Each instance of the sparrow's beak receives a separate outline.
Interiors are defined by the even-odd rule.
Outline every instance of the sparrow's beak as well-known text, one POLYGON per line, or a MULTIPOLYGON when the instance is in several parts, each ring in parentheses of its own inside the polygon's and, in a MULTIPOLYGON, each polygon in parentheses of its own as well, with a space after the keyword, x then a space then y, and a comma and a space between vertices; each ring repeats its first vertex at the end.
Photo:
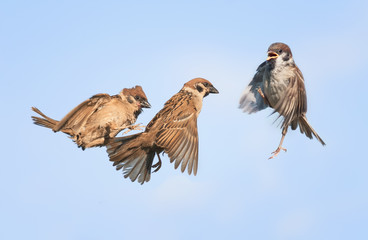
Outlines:
POLYGON ((142 108, 151 108, 151 106, 149 102, 147 101, 141 101, 140 104, 142 108))
POLYGON ((210 88, 209 86, 209 93, 211 93, 218 94, 219 92, 215 87, 211 86, 210 88))
POLYGON ((279 55, 275 52, 273 51, 269 51, 268 54, 268 56, 266 60, 268 61, 272 59, 277 58, 279 55))

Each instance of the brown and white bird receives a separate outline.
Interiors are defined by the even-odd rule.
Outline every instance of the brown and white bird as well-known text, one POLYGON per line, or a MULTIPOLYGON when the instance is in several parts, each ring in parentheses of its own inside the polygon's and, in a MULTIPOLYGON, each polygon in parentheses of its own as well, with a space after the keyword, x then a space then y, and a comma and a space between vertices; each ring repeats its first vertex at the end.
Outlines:
POLYGON ((183 88, 166 102, 162 110, 160 110, 147 126, 144 132, 129 136, 112 139, 111 143, 107 144, 107 150, 110 159, 117 170, 122 169, 125 178, 129 177, 133 183, 138 178, 138 182, 142 184, 150 180, 151 172, 152 167, 156 168, 154 172, 158 171, 162 164, 159 154, 162 152, 168 154, 171 163, 175 161, 175 170, 181 163, 181 170, 183 173, 187 167, 189 175, 193 171, 196 176, 198 165, 198 143, 197 118, 201 110, 203 98, 212 93, 218 93, 218 91, 208 80, 201 78, 196 78, 184 84, 183 88), (158 163, 152 164, 156 153, 158 157, 158 163))
POLYGON ((140 130, 140 125, 133 125, 143 108, 149 108, 151 107, 141 86, 123 89, 119 94, 111 96, 108 94, 98 94, 83 102, 72 110, 60 121, 55 120, 44 115, 39 109, 32 107, 32 110, 42 116, 43 118, 32 116, 34 124, 49 128, 56 132, 61 131, 69 135, 77 145, 83 149, 92 147, 103 146, 107 143, 108 139, 115 137, 121 130, 128 128, 131 130, 140 130))
POLYGON ((291 51, 288 45, 278 42, 270 45, 268 49, 268 56, 266 61, 259 66, 255 75, 245 90, 240 100, 239 108, 243 109, 244 112, 253 113, 269 107, 273 108, 275 112, 279 113, 279 117, 283 115, 282 130, 282 137, 279 146, 270 158, 277 156, 281 149, 285 151, 287 150, 281 147, 289 126, 294 130, 299 126, 300 132, 305 134, 308 138, 313 139, 312 133, 317 138, 322 145, 326 145, 324 142, 308 122, 306 117, 307 107, 307 99, 303 76, 301 72, 294 62, 291 51))

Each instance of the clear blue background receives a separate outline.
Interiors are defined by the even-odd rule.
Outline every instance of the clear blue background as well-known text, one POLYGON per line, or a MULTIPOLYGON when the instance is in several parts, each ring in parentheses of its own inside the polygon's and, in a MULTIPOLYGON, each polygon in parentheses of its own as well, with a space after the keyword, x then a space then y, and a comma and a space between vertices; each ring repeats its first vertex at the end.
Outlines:
POLYGON ((368 1, 90 1, 4 1, 0 2, 0 56, 2 149, 0 175, 0 239, 274 239, 367 239, 368 209, 367 107, 368 1), (141 84, 153 107, 140 115, 138 123, 147 124, 171 96, 180 90, 183 84, 196 76, 207 78, 218 88, 221 94, 208 96, 198 120, 200 140, 198 176, 194 177, 176 170, 165 155, 162 169, 153 175, 150 182, 142 186, 126 179, 111 166, 104 148, 81 150, 64 135, 32 124, 30 107, 35 105, 52 118, 60 119, 75 106, 96 93, 116 94, 123 88, 141 84), (296 62, 304 74, 308 97, 308 119, 327 144, 324 148, 316 139, 310 140, 297 131, 289 132, 284 143, 289 152, 282 152, 275 160, 267 160, 282 135, 269 109, 249 116, 237 108, 241 93, 252 77, 258 65, 265 60, 268 46, 275 41, 286 42, 291 48, 296 62))

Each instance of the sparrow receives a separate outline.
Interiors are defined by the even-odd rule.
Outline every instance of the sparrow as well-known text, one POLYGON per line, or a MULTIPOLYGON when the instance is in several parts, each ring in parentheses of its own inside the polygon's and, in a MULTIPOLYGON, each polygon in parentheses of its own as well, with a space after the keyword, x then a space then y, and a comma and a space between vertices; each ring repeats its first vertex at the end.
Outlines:
POLYGON ((72 110, 60 121, 55 120, 42 113, 39 109, 32 107, 32 110, 44 118, 32 116, 34 124, 52 129, 55 132, 60 131, 69 135, 72 140, 82 149, 106 145, 108 139, 115 137, 121 130, 128 128, 131 130, 141 130, 139 124, 133 125, 143 108, 149 108, 151 107, 141 86, 136 86, 133 88, 124 88, 119 94, 111 96, 108 94, 97 94, 88 99, 77 106, 72 110))
POLYGON ((325 146, 325 143, 309 123, 306 117, 307 107, 307 99, 303 76, 300 70, 295 63, 289 46, 283 43, 277 42, 270 45, 268 49, 268 58, 257 68, 257 72, 241 96, 239 107, 250 114, 264 109, 270 107, 274 109, 272 114, 277 112, 279 115, 277 119, 282 115, 283 119, 281 126, 282 130, 282 137, 278 147, 273 153, 270 159, 275 157, 279 154, 280 150, 287 150, 281 146, 287 132, 289 125, 293 131, 299 126, 300 132, 305 134, 308 138, 313 139, 313 134, 321 144, 325 146))
POLYGON ((181 90, 167 101, 164 106, 149 123, 144 132, 124 137, 113 138, 106 146, 110 161, 112 161, 117 170, 122 170, 125 178, 129 177, 133 183, 137 179, 142 184, 149 181, 151 176, 151 167, 156 169, 152 172, 156 172, 160 169, 162 162, 159 155, 162 152, 167 154, 171 163, 175 161, 174 165, 176 170, 181 163, 181 171, 184 172, 186 168, 190 176, 193 171, 196 176, 198 165, 198 140, 197 119, 202 107, 202 99, 212 93, 219 93, 217 89, 208 80, 201 78, 195 78, 184 84, 181 90), (158 163, 152 164, 156 153, 158 157, 158 163))

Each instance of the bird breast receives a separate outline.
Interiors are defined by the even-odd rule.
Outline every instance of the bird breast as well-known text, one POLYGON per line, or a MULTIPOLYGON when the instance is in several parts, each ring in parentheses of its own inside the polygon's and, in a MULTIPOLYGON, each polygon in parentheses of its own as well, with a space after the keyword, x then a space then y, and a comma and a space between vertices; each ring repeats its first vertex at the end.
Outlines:
MULTIPOLYGON (((200 112, 202 108, 203 101, 203 97, 204 95, 195 90, 194 90, 191 88, 184 88, 184 90, 183 94, 187 95, 192 103, 192 107, 193 105, 197 113, 197 117, 200 112)), ((186 97, 181 97, 184 99, 186 99, 186 97)))
POLYGON ((279 101, 279 100, 283 98, 288 86, 290 82, 290 79, 292 76, 293 71, 287 66, 284 66, 280 67, 276 67, 272 69, 271 69, 264 74, 264 88, 265 94, 268 100, 271 105, 271 107, 276 105, 279 101))

